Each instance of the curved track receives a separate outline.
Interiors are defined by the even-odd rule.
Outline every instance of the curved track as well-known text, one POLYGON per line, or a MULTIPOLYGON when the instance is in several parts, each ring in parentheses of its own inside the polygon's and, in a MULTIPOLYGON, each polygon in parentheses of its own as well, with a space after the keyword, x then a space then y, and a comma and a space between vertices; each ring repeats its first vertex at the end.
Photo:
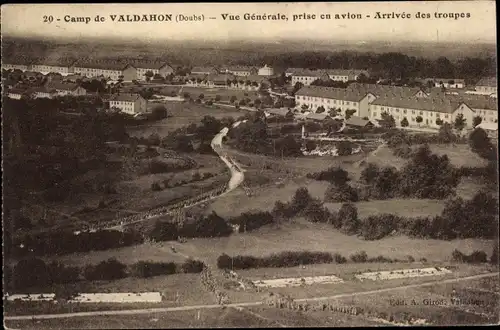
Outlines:
MULTIPOLYGON (((96 229, 106 230, 113 229, 120 229, 124 226, 149 220, 172 213, 180 209, 190 207, 215 199, 228 193, 240 186, 244 179, 244 171, 237 162, 236 162, 223 150, 222 143, 222 139, 229 132, 229 128, 224 127, 219 133, 215 135, 211 142, 211 147, 228 167, 230 171, 231 175, 229 182, 225 185, 210 191, 186 200, 181 201, 173 205, 162 207, 142 213, 129 216, 121 219, 117 219, 111 223, 107 223, 105 227, 96 229)), ((235 127, 241 122, 238 122, 232 125, 235 127)))

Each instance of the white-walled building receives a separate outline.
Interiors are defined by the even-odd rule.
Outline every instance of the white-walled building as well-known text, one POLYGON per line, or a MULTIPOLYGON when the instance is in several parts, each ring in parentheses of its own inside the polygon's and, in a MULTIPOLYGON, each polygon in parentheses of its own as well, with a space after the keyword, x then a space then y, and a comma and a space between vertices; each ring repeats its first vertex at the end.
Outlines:
POLYGON ((101 77, 108 78, 114 80, 119 80, 122 75, 123 77, 123 81, 129 82, 137 79, 137 72, 136 68, 129 64, 124 62, 108 60, 97 61, 87 62, 77 62, 74 66, 74 73, 91 78, 96 78, 101 77))
POLYGON ((465 88, 465 80, 463 79, 451 78, 428 78, 424 79, 426 87, 430 81, 434 87, 438 87, 450 89, 461 89, 465 88))
POLYGON ((466 121, 466 128, 472 128, 473 119, 476 115, 475 111, 466 104, 462 102, 445 98, 421 98, 413 97, 407 98, 390 96, 377 98, 377 99, 370 104, 369 118, 376 120, 382 119, 382 113, 386 113, 392 115, 395 120, 397 126, 401 126, 401 122, 405 117, 408 122, 410 127, 427 127, 437 129, 441 126, 440 122, 453 124, 458 115, 462 114, 466 121))
POLYGON ((53 92, 55 91, 55 95, 60 96, 68 96, 66 95, 75 96, 83 96, 87 94, 87 91, 76 83, 61 82, 53 81, 55 82, 51 82, 47 83, 45 87, 49 90, 53 92))
POLYGON ((167 63, 163 62, 156 62, 138 61, 134 61, 129 63, 135 67, 137 71, 137 80, 144 81, 146 80, 146 73, 150 71, 152 72, 153 76, 151 76, 151 80, 155 75, 159 75, 165 77, 169 75, 174 73, 174 68, 167 63))
POLYGON ((148 104, 147 100, 142 97, 141 95, 137 94, 116 94, 111 96, 109 103, 111 109, 114 108, 118 109, 122 112, 132 115, 140 114, 148 112, 147 104, 148 104))
POLYGON ((364 70, 359 70, 331 69, 324 70, 328 75, 331 80, 338 81, 346 82, 351 81, 357 81, 360 76, 363 75, 366 77, 370 77, 368 71, 364 70))
POLYGON ((191 69, 191 74, 196 75, 201 75, 218 74, 219 72, 219 70, 217 68, 213 67, 206 67, 196 66, 191 69))
POLYGON ((353 110, 352 115, 362 117, 368 116, 369 104, 376 98, 375 94, 349 90, 341 88, 324 87, 318 86, 305 86, 295 93, 295 101, 297 107, 307 106, 309 110, 316 111, 318 107, 323 107, 326 113, 333 109, 339 110, 344 116, 347 110, 353 110))
POLYGON ((475 91, 481 94, 496 96, 497 94, 497 78, 495 77, 487 77, 489 78, 484 78, 482 79, 476 84, 475 91))
POLYGON ((247 76, 259 74, 257 68, 250 66, 231 66, 224 69, 220 71, 223 72, 232 74, 236 76, 247 76))
POLYGON ((48 59, 41 59, 33 63, 31 70, 37 72, 44 74, 53 73, 58 73, 62 75, 68 75, 74 72, 74 64, 76 61, 72 59, 60 59, 56 60, 48 59))
POLYGON ((266 65, 263 66, 265 67, 259 68, 258 73, 259 76, 273 76, 274 74, 274 70, 273 68, 266 65))
POLYGON ((313 82, 319 79, 328 80, 329 78, 328 74, 322 70, 313 70, 297 68, 288 68, 285 73, 286 76, 292 76, 291 83, 293 86, 298 82, 305 86, 309 86, 313 82))

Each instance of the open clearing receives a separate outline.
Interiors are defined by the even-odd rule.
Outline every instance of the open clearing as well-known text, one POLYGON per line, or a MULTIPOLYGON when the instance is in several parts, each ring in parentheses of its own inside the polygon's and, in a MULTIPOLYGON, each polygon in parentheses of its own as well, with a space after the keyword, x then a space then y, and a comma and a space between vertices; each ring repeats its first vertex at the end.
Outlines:
POLYGON ((295 223, 282 224, 279 228, 266 226, 252 232, 244 233, 221 238, 195 239, 182 244, 175 245, 178 251, 191 256, 213 261, 223 253, 234 255, 251 255, 257 257, 266 256, 272 253, 277 253, 285 251, 322 251, 341 254, 346 257, 358 251, 365 250, 371 258, 380 255, 389 258, 396 258, 405 260, 408 255, 412 255, 417 260, 424 258, 430 261, 446 261, 450 259, 452 251, 456 249, 469 254, 476 250, 483 250, 490 256, 492 248, 492 240, 474 239, 454 240, 448 241, 425 239, 411 239, 405 236, 394 236, 375 241, 366 241, 353 236, 349 236, 341 233, 327 224, 310 223, 299 220, 295 223))
POLYGON ((129 135, 139 137, 147 137, 152 134, 156 133, 161 137, 165 136, 169 133, 179 128, 187 126, 194 123, 199 124, 201 119, 205 116, 212 116, 217 119, 221 119, 225 117, 232 117, 235 119, 243 115, 247 112, 243 110, 238 111, 234 109, 219 108, 213 107, 208 107, 192 103, 178 102, 162 102, 154 104, 156 105, 162 104, 166 107, 169 117, 165 119, 144 125, 128 127, 127 132, 129 135))

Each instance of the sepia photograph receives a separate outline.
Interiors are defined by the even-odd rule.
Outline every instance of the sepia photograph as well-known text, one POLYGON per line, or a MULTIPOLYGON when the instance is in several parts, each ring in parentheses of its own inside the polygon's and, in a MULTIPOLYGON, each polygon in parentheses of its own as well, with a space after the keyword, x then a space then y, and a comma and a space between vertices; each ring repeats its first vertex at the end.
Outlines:
POLYGON ((206 3, 3 4, 1 8, 3 323, 6 329, 116 329, 438 326, 500 325, 497 50, 496 1, 423 1, 206 3))

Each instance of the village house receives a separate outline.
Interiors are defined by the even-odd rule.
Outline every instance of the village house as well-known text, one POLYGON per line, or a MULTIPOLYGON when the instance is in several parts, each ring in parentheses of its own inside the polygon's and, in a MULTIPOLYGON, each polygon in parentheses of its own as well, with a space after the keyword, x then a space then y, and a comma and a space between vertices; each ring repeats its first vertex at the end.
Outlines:
POLYGON ((268 108, 263 111, 267 119, 268 118, 286 118, 293 119, 294 115, 292 111, 290 109, 286 108, 268 108))
POLYGON ((274 74, 274 70, 273 68, 266 65, 264 65, 264 67, 259 68, 258 73, 259 76, 273 76, 274 74))
POLYGON ((21 99, 23 95, 25 95, 27 91, 25 89, 17 88, 12 88, 8 90, 6 94, 8 98, 20 100, 21 99))
POLYGON ((490 138, 497 139, 498 139, 498 124, 494 123, 487 122, 483 122, 478 125, 474 128, 480 128, 484 130, 490 138))
POLYGON ((255 75, 259 74, 257 68, 249 66, 231 66, 224 69, 221 71, 223 72, 232 74, 236 76, 246 76, 255 75))
POLYGON ((319 79, 324 80, 329 80, 330 78, 326 72, 322 70, 314 70, 295 68, 290 68, 286 70, 285 75, 292 77, 291 84, 294 85, 298 82, 305 86, 309 85, 313 82, 319 79))
POLYGON ((377 97, 386 96, 396 96, 405 98, 414 97, 421 98, 425 98, 429 97, 429 94, 425 92, 422 88, 416 87, 395 86, 376 84, 370 84, 352 83, 347 86, 346 90, 352 91, 356 91, 362 93, 371 93, 377 97))
POLYGON ((486 95, 467 95, 458 97, 459 100, 464 103, 469 107, 475 112, 475 116, 478 116, 482 118, 482 122, 491 123, 498 123, 498 105, 496 99, 490 97, 486 95))
POLYGON ((122 112, 132 115, 142 114, 148 112, 147 104, 148 104, 147 100, 142 97, 141 95, 137 94, 115 94, 110 97, 109 101, 109 105, 111 109, 118 109, 122 112))
POLYGON ((401 122, 405 117, 410 127, 425 127, 437 129, 444 123, 448 123, 453 124, 458 115, 461 113, 466 121, 466 128, 472 128, 473 118, 476 114, 468 105, 462 102, 445 98, 425 98, 409 97, 409 98, 394 96, 384 96, 378 98, 370 104, 369 115, 369 119, 382 120, 382 114, 385 113, 392 115, 397 126, 402 126, 401 122))
POLYGON ((431 83, 433 87, 437 87, 451 89, 461 89, 465 88, 465 80, 463 79, 449 78, 425 78, 427 79, 423 79, 423 83, 427 86, 431 85, 431 83))
POLYGON ((231 76, 234 78, 228 78, 231 82, 230 87, 243 90, 254 91, 258 90, 264 86, 270 86, 270 82, 266 76, 251 75, 243 77, 231 76))
POLYGON ((476 84, 475 91, 481 94, 490 95, 496 97, 497 93, 497 81, 496 77, 489 77, 487 78, 483 78, 476 84))
POLYGON ((327 121, 334 120, 326 113, 312 113, 312 112, 308 114, 303 118, 307 121, 321 123, 323 123, 327 121))
POLYGON ((79 62, 75 64, 74 69, 74 73, 91 78, 103 77, 115 80, 123 79, 123 81, 129 82, 137 79, 137 72, 136 68, 129 64, 124 62, 108 60, 96 60, 98 61, 84 62, 79 62))
POLYGON ((363 119, 362 117, 355 116, 351 116, 349 119, 345 120, 345 123, 347 127, 358 128, 370 128, 374 126, 374 125, 371 121, 367 119, 363 119))
POLYGON ((147 71, 152 73, 151 80, 155 75, 159 75, 164 78, 174 73, 174 68, 170 65, 168 63, 162 62, 135 61, 134 61, 129 63, 135 67, 137 71, 137 80, 143 81, 147 80, 146 75, 147 71))
POLYGON ((87 94, 87 91, 76 83, 69 83, 53 81, 52 82, 48 82, 45 86, 48 90, 55 91, 54 95, 61 96, 82 96, 87 94))
POLYGON ((318 107, 323 107, 327 113, 328 112, 333 109, 339 111, 344 115, 348 109, 353 111, 352 115, 363 117, 368 116, 369 105, 376 97, 373 93, 368 92, 338 88, 315 86, 303 86, 295 95, 296 106, 299 107, 307 106, 307 110, 316 111, 318 107))
POLYGON ((58 73, 62 75, 67 75, 73 73, 75 60, 73 59, 62 58, 57 60, 51 59, 44 59, 36 60, 32 65, 32 71, 39 72, 43 74, 54 73, 58 73))
POLYGON ((213 67, 204 67, 196 66, 191 69, 191 74, 197 75, 201 75, 218 74, 219 72, 219 70, 217 68, 213 67))
POLYGON ((31 70, 33 59, 24 56, 20 56, 13 59, 4 59, 4 61, 2 61, 2 69, 7 70, 16 70, 27 71, 31 70))
POLYGON ((186 77, 186 85, 196 87, 207 87, 208 85, 208 75, 206 74, 192 74, 194 73, 190 74, 186 77))
POLYGON ((357 81, 360 76, 363 75, 366 77, 370 77, 368 71, 364 70, 359 70, 331 69, 327 69, 329 70, 325 70, 325 71, 331 80, 338 81, 346 82, 351 81, 357 81))
POLYGON ((233 80, 237 78, 234 75, 230 74, 211 74, 206 77, 208 87, 229 87, 230 81, 235 81, 233 80))
POLYGON ((41 98, 52 98, 57 95, 55 90, 51 90, 44 86, 41 87, 33 88, 29 93, 30 96, 31 94, 31 97, 36 99, 41 98))

